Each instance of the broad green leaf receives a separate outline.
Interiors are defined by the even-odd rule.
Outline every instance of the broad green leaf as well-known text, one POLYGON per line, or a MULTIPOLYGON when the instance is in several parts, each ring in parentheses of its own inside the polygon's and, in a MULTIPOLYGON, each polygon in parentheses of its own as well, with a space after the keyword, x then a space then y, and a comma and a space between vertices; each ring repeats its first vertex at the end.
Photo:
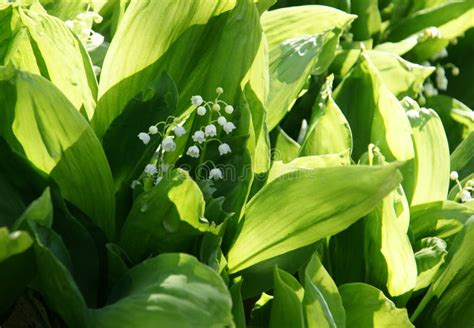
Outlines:
POLYGON ((269 295, 263 292, 255 304, 252 309, 251 316, 251 322, 252 326, 268 326, 271 314, 271 307, 273 296, 269 295))
POLYGON ((451 165, 451 170, 457 172, 461 180, 465 178, 474 172, 474 130, 467 137, 454 151, 451 155, 450 163, 451 165))
POLYGON ((230 287, 229 290, 230 293, 232 298, 232 312, 236 328, 244 328, 246 327, 245 316, 245 312, 242 299, 241 292, 242 281, 239 281, 230 287))
POLYGON ((401 56, 405 54, 414 48, 419 43, 424 41, 432 37, 432 29, 428 28, 418 32, 417 32, 409 36, 404 39, 397 42, 385 42, 378 45, 374 47, 374 50, 392 53, 401 56))
POLYGON ((427 98, 426 107, 434 109, 437 112, 441 119, 446 132, 451 152, 465 139, 469 137, 469 134, 474 133, 474 112, 464 104, 458 100, 444 95, 439 95, 427 98))
POLYGON ((303 267, 309 260, 312 254, 317 250, 318 242, 315 243, 280 255, 279 255, 258 263, 236 274, 243 277, 242 293, 242 297, 246 299, 257 296, 261 293, 272 289, 274 285, 273 278, 273 273, 275 266, 291 274, 295 273, 303 267))
POLYGON ((343 111, 350 124, 353 136, 353 158, 358 159, 367 149, 370 142, 378 146, 388 161, 399 160, 411 160, 414 156, 410 125, 402 106, 384 83, 381 74, 372 62, 368 54, 362 53, 357 65, 345 79, 339 84, 334 93, 334 99, 343 111))
POLYGON ((95 0, 91 1, 85 0, 71 0, 67 1, 55 0, 40 0, 40 2, 44 8, 49 14, 60 18, 64 20, 71 19, 75 19, 76 15, 86 10, 88 4, 99 1, 95 0))
POLYGON ((325 168, 291 172, 280 177, 264 187, 254 196, 247 206, 241 230, 229 251, 228 258, 229 273, 234 273, 265 260, 311 244, 322 238, 335 234, 343 230, 367 213, 384 197, 400 183, 401 176, 398 170, 399 164, 392 164, 384 167, 372 167, 360 166, 325 168), (281 197, 281 190, 285 190, 285 197, 281 197))
POLYGON ((358 0, 356 1, 351 1, 351 13, 357 15, 357 18, 352 25, 351 31, 354 35, 355 40, 359 40, 362 41, 367 40, 379 34, 381 29, 381 17, 378 6, 378 0, 358 0))
POLYGON ((421 59, 431 58, 435 54, 447 46, 450 40, 460 36, 466 31, 474 26, 474 20, 471 18, 474 13, 474 6, 472 0, 462 0, 460 1, 452 1, 444 2, 430 8, 416 12, 401 20, 390 29, 388 33, 389 40, 394 41, 398 41, 427 27, 434 26, 438 28, 441 35, 440 39, 430 39, 419 45, 413 50, 416 56, 421 59))
POLYGON ((275 49, 270 49, 270 90, 266 106, 268 109, 268 126, 271 131, 276 126, 291 108, 305 85, 307 80, 312 72, 320 74, 327 70, 334 57, 341 31, 342 30, 336 29, 313 35, 305 35, 288 39, 283 42, 275 49))
POLYGON ((179 323, 179 327, 224 327, 233 325, 231 309, 232 305, 231 297, 225 285, 217 273, 210 268, 199 262, 192 256, 185 254, 169 253, 145 261, 131 269, 127 274, 114 288, 109 298, 109 304, 103 308, 91 311, 93 318, 94 327, 100 328, 115 327, 130 327, 138 325, 143 328, 154 327, 172 327, 179 323))
MULTIPOLYGON (((378 288, 385 291, 392 297, 400 297, 409 293, 416 286, 417 268, 414 253, 407 234, 409 227, 410 215, 408 202, 402 187, 399 186, 382 200, 383 201, 358 224, 364 225, 362 238, 364 243, 365 281, 378 288)), ((377 164, 382 165, 386 164, 384 157, 380 152, 369 150, 368 156, 369 164, 377 164)))
POLYGON ((430 286, 433 281, 441 266, 445 261, 445 257, 447 253, 446 246, 446 242, 442 239, 435 237, 428 237, 420 240, 418 244, 419 250, 415 253, 418 275, 416 285, 414 291, 418 291, 430 286))
POLYGON ((419 240, 428 237, 436 237, 445 239, 459 232, 470 217, 474 215, 474 209, 468 207, 453 201, 446 200, 444 201, 439 201, 417 205, 411 208, 410 212, 411 212, 410 224, 415 240, 419 240))
POLYGON ((290 162, 286 164, 281 161, 274 161, 270 170, 268 174, 268 177, 266 182, 267 184, 279 177, 287 173, 300 170, 307 169, 311 169, 327 167, 331 167, 349 165, 350 163, 348 158, 349 154, 347 152, 340 154, 333 154, 314 156, 307 156, 299 157, 290 162))
POLYGON ((334 154, 345 152, 351 153, 352 147, 352 136, 349 124, 332 97, 332 88, 333 76, 329 76, 322 88, 320 96, 314 105, 311 120, 299 153, 300 156, 334 154))
MULTIPOLYGON (((412 129, 413 144, 415 149, 414 170, 413 179, 408 178, 404 186, 411 206, 446 199, 449 186, 450 163, 449 158, 449 148, 444 128, 440 119, 436 112, 430 109, 425 109, 419 113, 419 117, 411 117, 410 122, 412 129)), ((417 111, 414 107, 408 110, 417 111)))
POLYGON ((401 328, 408 327, 414 327, 408 317, 406 309, 398 309, 393 302, 388 299, 381 291, 374 287, 363 283, 352 283, 339 286, 339 290, 346 312, 347 328, 368 328, 391 327, 397 327, 401 328))
POLYGON ((142 193, 135 201, 122 229, 121 236, 121 245, 135 262, 142 260, 150 255, 159 252, 187 250, 197 236, 210 229, 210 225, 200 220, 204 214, 204 199, 198 185, 191 179, 186 171, 177 168, 168 176, 164 177, 162 181, 150 190, 142 193))
POLYGON ((0 31, 0 64, 4 65, 5 63, 4 59, 10 45, 11 40, 17 32, 17 26, 13 17, 18 16, 18 14, 14 6, 10 4, 5 6, 0 4, 0 24, 2 27, 0 31))
POLYGON ((304 328, 305 326, 302 303, 305 292, 303 288, 294 277, 286 272, 275 267, 274 272, 274 297, 272 303, 272 307, 269 327, 273 328, 282 327, 282 328, 287 327, 304 328))
POLYGON ((0 226, 12 227, 15 221, 24 211, 29 203, 40 195, 47 186, 46 177, 36 170, 27 159, 14 152, 2 137, 0 137, 0 195, 3 195, 0 198, 0 226))
POLYGON ((204 0, 191 1, 187 0, 168 0, 164 1, 132 1, 128 7, 108 50, 104 63, 99 88, 99 101, 93 123, 94 128, 100 138, 115 118, 121 113, 128 101, 165 70, 175 82, 181 95, 176 117, 190 107, 189 97, 198 94, 208 100, 215 95, 215 89, 220 86, 224 89, 223 100, 233 103, 237 100, 240 86, 253 62, 260 45, 262 34, 259 25, 259 14, 252 0, 211 2, 204 0))
POLYGON ((280 160, 284 162, 282 163, 287 163, 293 160, 298 157, 298 154, 300 150, 300 145, 288 135, 285 131, 280 128, 276 128, 274 134, 276 136, 273 149, 273 160, 280 160))
POLYGON ((417 269, 414 254, 409 240, 407 234, 409 219, 409 213, 408 202, 400 185, 397 189, 384 198, 381 204, 365 218, 363 222, 365 230, 364 237, 366 268, 367 279, 371 284, 389 292, 390 295, 394 297, 401 296, 408 293, 415 287, 417 274, 417 269))
POLYGON ((474 318, 472 314, 474 310, 474 304, 472 301, 472 291, 474 288, 474 258, 472 250, 474 246, 474 217, 471 217, 466 223, 463 229, 457 236, 447 255, 445 264, 441 273, 437 277, 422 300, 419 304, 411 318, 416 323, 418 327, 470 327, 474 325, 474 318))
POLYGON ((254 173, 257 174, 267 172, 270 166, 270 143, 266 118, 267 111, 260 99, 250 86, 250 84, 247 84, 244 90, 244 96, 252 116, 253 133, 255 138, 255 149, 253 153, 253 157, 254 173))
POLYGON ((304 272, 304 279, 305 293, 303 301, 303 308, 305 313, 306 327, 346 327, 346 317, 345 312, 339 292, 336 285, 324 267, 321 263, 317 253, 314 253, 304 272))
POLYGON ((33 241, 29 234, 24 231, 18 231, 10 232, 6 227, 0 227, 0 293, 2 296, 0 299, 0 315, 3 315, 8 308, 14 303, 16 299, 23 291, 35 274, 34 259, 31 252, 33 241))
POLYGON ((86 304, 79 289, 76 284, 70 271, 71 263, 71 258, 61 238, 56 232, 51 229, 53 211, 49 189, 46 189, 42 196, 30 205, 19 220, 20 228, 27 228, 34 237, 34 250, 36 266, 38 271, 38 276, 35 285, 44 298, 48 306, 53 310, 58 313, 67 325, 71 327, 88 327, 90 323, 86 304))
POLYGON ((420 91, 424 81, 435 69, 434 67, 424 66, 409 62, 395 54, 375 50, 366 52, 371 61, 380 73, 381 79, 391 92, 400 99, 405 96, 415 97, 420 91))
POLYGON ((126 274, 128 271, 128 267, 126 263, 127 256, 124 250, 115 244, 109 243, 106 244, 107 256, 107 267, 108 275, 107 273, 108 290, 111 290, 113 286, 119 282, 126 274))
POLYGON ((66 24, 57 18, 44 13, 38 13, 31 10, 18 9, 22 27, 27 31, 28 38, 21 43, 16 45, 15 49, 10 50, 8 57, 13 56, 12 60, 18 68, 30 69, 31 65, 37 65, 39 72, 34 70, 31 72, 39 74, 50 80, 86 118, 90 120, 94 113, 97 94, 97 84, 90 59, 82 44, 66 25, 66 24))
POLYGON ((270 62, 273 62, 276 55, 280 50, 278 49, 285 40, 305 35, 315 35, 334 28, 338 28, 344 30, 357 16, 351 15, 337 9, 325 6, 310 5, 308 6, 302 6, 283 8, 266 12, 263 14, 261 19, 263 30, 268 40, 268 45, 270 52, 270 62))
POLYGON ((25 157, 39 170, 49 175, 58 185, 64 198, 80 209, 96 224, 103 229, 109 238, 113 238, 115 228, 114 207, 115 207, 113 181, 109 166, 101 146, 94 133, 84 118, 61 93, 56 87, 44 78, 20 71, 14 71, 0 82, 0 101, 6 105, 0 108, 1 115, 7 118, 0 123, 0 133, 14 151, 25 157))

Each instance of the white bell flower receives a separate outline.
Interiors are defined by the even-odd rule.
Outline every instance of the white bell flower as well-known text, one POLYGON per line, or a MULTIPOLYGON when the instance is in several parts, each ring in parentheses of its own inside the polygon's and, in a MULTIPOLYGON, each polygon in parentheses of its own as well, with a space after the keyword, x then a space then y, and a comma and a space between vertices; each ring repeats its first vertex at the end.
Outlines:
POLYGON ((220 155, 225 155, 229 153, 231 153, 231 149, 229 145, 226 143, 221 143, 223 144, 219 145, 218 150, 220 155))
POLYGON ((217 130, 215 125, 211 124, 210 124, 205 127, 205 135, 209 137, 213 137, 217 135, 217 130))
POLYGON ((197 143, 202 144, 205 140, 205 136, 204 132, 200 131, 196 131, 193 135, 192 138, 194 142, 199 142, 197 143))
POLYGON ((225 117, 224 116, 220 116, 217 120, 218 124, 222 126, 224 126, 224 125, 227 121, 225 117))
POLYGON ((473 200, 473 199, 470 192, 467 190, 463 190, 461 193, 461 200, 463 203, 473 200))
POLYGON ((212 110, 216 112, 219 112, 221 107, 220 106, 218 103, 214 103, 212 106, 212 110))
POLYGON ((150 126, 148 130, 149 130, 149 133, 153 135, 158 133, 158 128, 156 126, 152 125, 153 126, 150 126))
POLYGON ((204 116, 206 113, 206 108, 203 106, 199 106, 197 109, 197 114, 200 116, 204 116))
POLYGON ((450 179, 454 181, 456 181, 459 177, 458 172, 456 171, 452 171, 450 174, 450 179))
POLYGON ((233 106, 231 105, 227 105, 225 108, 225 112, 228 114, 232 114, 234 110, 233 106))
POLYGON ((232 131, 237 128, 236 127, 232 122, 226 122, 223 127, 224 131, 228 134, 232 132, 232 131))
POLYGON ((144 172, 150 175, 155 175, 153 174, 157 173, 157 169, 156 165, 152 164, 148 164, 147 166, 146 164, 146 168, 145 166, 144 172))
POLYGON ((194 106, 200 106, 204 101, 202 97, 198 95, 196 95, 191 97, 191 101, 194 106))
POLYGON ((179 137, 184 136, 182 135, 186 134, 186 129, 182 126, 178 126, 173 129, 173 130, 176 136, 179 137))
POLYGON ((169 136, 164 139, 163 140, 161 144, 164 151, 167 152, 171 152, 175 151, 176 147, 176 143, 174 141, 172 137, 169 136))
POLYGON ((151 138, 147 133, 143 132, 142 132, 138 134, 138 137, 145 145, 148 144, 151 138))
POLYGON ((209 175, 209 179, 211 179, 218 180, 223 178, 223 175, 221 170, 217 168, 213 168, 215 169, 211 169, 209 175))
POLYGON ((194 158, 198 158, 200 154, 200 148, 195 145, 189 147, 186 153, 187 155, 194 158))

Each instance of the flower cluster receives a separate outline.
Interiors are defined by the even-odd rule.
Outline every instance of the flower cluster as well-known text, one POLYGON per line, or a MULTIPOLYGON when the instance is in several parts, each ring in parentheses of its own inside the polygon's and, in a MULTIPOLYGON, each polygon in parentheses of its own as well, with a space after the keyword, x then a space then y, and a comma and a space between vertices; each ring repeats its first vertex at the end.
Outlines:
POLYGON ((78 14, 74 20, 68 20, 64 23, 77 35, 84 45, 87 51, 91 51, 100 46, 104 41, 104 37, 100 34, 92 30, 93 23, 101 23, 103 19, 97 12, 89 11, 89 7, 85 12, 78 14))
POLYGON ((472 179, 468 180, 463 187, 460 181, 459 182, 459 177, 458 172, 454 171, 453 170, 450 174, 450 178, 451 180, 456 182, 456 184, 460 190, 456 196, 457 199, 464 203, 474 200, 473 196, 472 198, 472 193, 474 189, 474 180, 472 179))
MULTIPOLYGON (((235 130, 236 126, 230 119, 235 107, 218 98, 225 91, 220 87, 216 89, 217 96, 214 101, 205 101, 200 95, 192 96, 191 103, 195 108, 197 116, 208 117, 208 123, 192 133, 191 138, 194 144, 188 147, 185 155, 195 158, 201 158, 208 143, 214 141, 219 143, 217 150, 220 156, 226 155, 232 152, 231 148, 228 144, 221 141, 218 137, 220 131, 228 134, 235 130)), ((145 167, 144 174, 148 177, 154 179, 154 185, 158 184, 161 180, 163 176, 169 169, 170 165, 164 162, 164 157, 165 153, 175 152, 177 146, 175 140, 183 136, 188 132, 182 125, 176 117, 170 116, 165 121, 157 123, 149 127, 147 132, 140 132, 137 136, 146 146, 155 134, 161 136, 162 140, 156 151, 156 164, 149 164, 145 167)), ((218 180, 223 178, 223 172, 211 161, 205 161, 210 163, 213 167, 209 172, 209 179, 218 180)), ((132 182, 131 188, 135 188, 140 182, 136 180, 132 182)))
MULTIPOLYGON (((230 119, 230 115, 232 115, 235 107, 218 98, 223 94, 224 90, 220 86, 216 90, 217 95, 214 101, 206 101, 199 95, 191 96, 191 104, 196 107, 196 114, 203 117, 207 116, 208 120, 208 124, 203 126, 192 134, 192 139, 195 145, 191 145, 187 150, 185 154, 193 158, 199 158, 204 148, 210 142, 215 141, 219 143, 218 150, 220 156, 226 155, 232 152, 231 147, 216 137, 222 131, 228 134, 232 133, 236 128, 236 126, 230 119)), ((213 164, 214 168, 210 170, 209 178, 217 180, 223 177, 222 171, 213 164)))

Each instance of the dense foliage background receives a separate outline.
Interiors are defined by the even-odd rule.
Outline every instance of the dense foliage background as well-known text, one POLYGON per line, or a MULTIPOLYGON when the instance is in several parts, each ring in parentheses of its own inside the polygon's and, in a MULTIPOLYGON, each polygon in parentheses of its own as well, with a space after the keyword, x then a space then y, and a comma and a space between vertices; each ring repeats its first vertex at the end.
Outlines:
POLYGON ((147 0, 0 0, 0 326, 7 327, 474 327, 474 111, 474 0, 147 0))

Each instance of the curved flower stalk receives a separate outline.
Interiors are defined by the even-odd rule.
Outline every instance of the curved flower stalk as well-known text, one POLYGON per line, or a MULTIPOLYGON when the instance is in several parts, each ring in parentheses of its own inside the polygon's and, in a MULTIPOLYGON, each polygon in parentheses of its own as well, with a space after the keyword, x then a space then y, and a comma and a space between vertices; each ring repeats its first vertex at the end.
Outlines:
POLYGON ((459 192, 456 195, 456 200, 460 200, 463 203, 465 203, 473 200, 472 194, 474 190, 474 180, 472 179, 468 180, 465 184, 464 187, 459 180, 459 176, 457 171, 452 171, 450 174, 450 179, 455 182, 458 188, 459 188, 459 192))
MULTIPOLYGON (((195 106, 196 114, 208 118, 208 124, 201 126, 197 131, 189 131, 193 144, 187 148, 185 154, 192 158, 199 159, 199 164, 203 165, 208 163, 213 167, 209 170, 208 179, 213 180, 218 180, 223 179, 223 171, 211 160, 204 161, 205 149, 212 142, 218 143, 217 149, 220 156, 225 156, 232 152, 230 145, 222 141, 218 136, 223 133, 230 134, 235 130, 236 126, 231 120, 231 116, 234 112, 234 107, 219 98, 224 92, 223 88, 219 87, 216 90, 217 97, 212 101, 206 101, 199 95, 191 96, 191 104, 195 106)), ((149 143, 151 139, 154 135, 158 135, 163 139, 156 152, 154 162, 149 164, 145 168, 143 177, 148 179, 152 178, 155 185, 159 183, 170 167, 170 164, 165 162, 164 153, 173 152, 176 150, 176 139, 181 137, 188 133, 181 122, 175 116, 169 116, 165 121, 159 122, 149 127, 147 132, 140 132, 137 136, 145 145, 149 143)), ((141 183, 139 179, 132 182, 131 188, 134 188, 141 183)))

